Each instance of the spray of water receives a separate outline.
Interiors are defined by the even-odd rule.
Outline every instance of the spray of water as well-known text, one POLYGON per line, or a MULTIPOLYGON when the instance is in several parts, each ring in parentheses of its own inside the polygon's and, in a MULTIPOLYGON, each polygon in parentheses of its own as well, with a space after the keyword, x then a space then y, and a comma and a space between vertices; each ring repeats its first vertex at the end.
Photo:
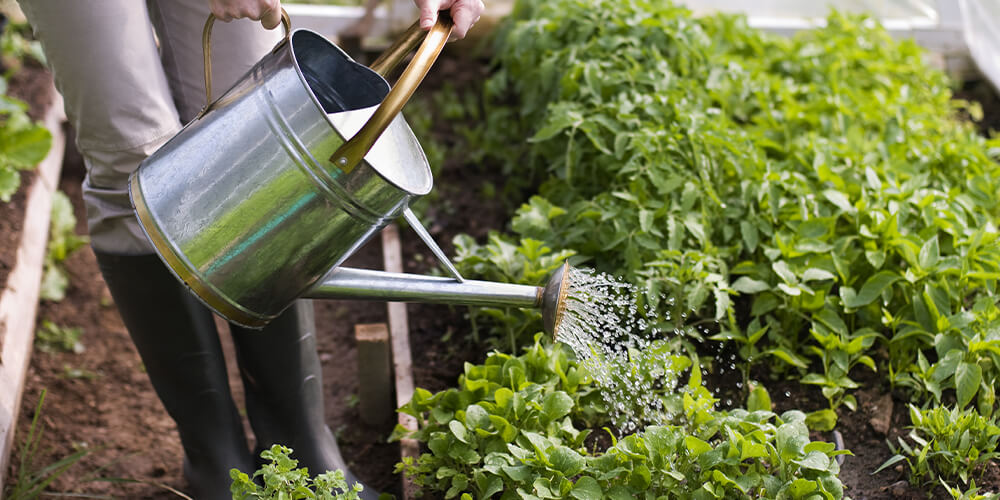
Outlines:
POLYGON ((661 423, 672 419, 663 402, 662 395, 673 392, 677 385, 677 375, 672 367, 671 352, 661 340, 660 332, 654 327, 648 313, 637 305, 638 293, 634 286, 610 275, 580 268, 569 268, 567 291, 562 318, 556 328, 555 339, 571 347, 580 361, 598 384, 614 422, 622 433, 630 433, 647 423, 661 423))

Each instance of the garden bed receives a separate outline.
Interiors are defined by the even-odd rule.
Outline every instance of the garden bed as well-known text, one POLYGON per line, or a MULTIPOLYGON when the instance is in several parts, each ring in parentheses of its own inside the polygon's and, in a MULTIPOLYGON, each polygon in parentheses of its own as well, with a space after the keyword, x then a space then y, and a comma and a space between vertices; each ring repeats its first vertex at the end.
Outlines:
MULTIPOLYGON (((3 134, 9 134, 3 145, 5 154, 4 175, 16 175, 18 183, 5 188, 11 197, 9 203, 0 204, 0 321, 0 467, 6 468, 20 406, 20 398, 30 355, 35 312, 37 308, 54 189, 58 179, 63 147, 61 98, 55 93, 49 73, 35 64, 19 67, 6 83, 8 85, 3 134), (27 116, 17 116, 21 105, 26 106, 27 116), (11 171, 11 165, 29 169, 25 172, 11 171), (48 146, 47 137, 53 138, 52 147, 48 146), (7 96, 17 100, 8 102, 7 96), (33 125, 30 120, 42 125, 33 125)), ((4 471, 0 469, 0 484, 3 484, 4 471)))
MULTIPOLYGON (((86 248, 72 255, 67 262, 72 284, 64 302, 41 304, 38 318, 84 329, 82 353, 36 353, 33 357, 19 425, 18 444, 32 418, 34 405, 43 389, 48 391, 40 419, 46 434, 36 465, 43 466, 84 447, 92 452, 53 485, 54 491, 72 491, 140 498, 176 498, 168 488, 186 489, 180 472, 181 452, 172 424, 156 398, 101 279, 92 253, 86 248), (139 481, 131 484, 89 481, 93 475, 139 481)), ((326 301, 316 303, 319 347, 324 376, 328 420, 352 469, 370 485, 382 491, 399 493, 399 478, 390 472, 399 456, 398 445, 385 443, 391 428, 364 426, 354 405, 358 387, 353 325, 386 321, 384 304, 376 302, 326 301)), ((864 387, 856 392, 858 410, 839 407, 837 428, 852 455, 845 458, 839 475, 847 495, 856 500, 921 497, 925 493, 909 486, 900 465, 875 475, 870 474, 893 455, 885 443, 907 432, 907 405, 863 369, 850 373, 864 387)), ((466 232, 482 242, 489 230, 503 230, 508 214, 499 198, 484 196, 484 181, 502 187, 504 180, 499 169, 473 164, 465 157, 450 156, 437 176, 434 199, 423 208, 426 224, 450 256, 452 235, 466 232)), ((409 305, 416 386, 435 391, 453 386, 465 363, 481 363, 487 352, 464 336, 469 330, 464 309, 444 306, 409 305)), ((789 380, 767 384, 777 413, 794 408, 808 412, 829 407, 817 388, 789 380)), ((427 93, 441 88, 456 75, 467 75, 455 85, 470 87, 487 75, 481 60, 441 59, 420 91, 427 93)), ((84 173, 78 156, 69 154, 60 186, 74 202, 80 231, 85 230, 79 184, 84 173)), ((407 229, 401 229, 406 271, 423 273, 433 266, 433 258, 407 229)), ((705 375, 721 400, 731 397, 730 407, 744 406, 730 386, 735 374, 715 372, 705 375)), ((377 241, 361 250, 347 265, 379 268, 381 259, 377 241)), ((1000 471, 994 461, 979 484, 986 492, 1000 489, 1000 471)), ((231 345, 224 341, 237 405, 242 405, 231 345)), ((438 141, 462 144, 450 127, 436 128, 438 141)), ((832 432, 813 432, 810 439, 834 442, 832 432)), ((993 103, 983 103, 988 112, 996 109, 993 103)), ((772 367, 757 366, 762 376, 772 367)), ((438 114, 435 123, 448 119, 438 114)))

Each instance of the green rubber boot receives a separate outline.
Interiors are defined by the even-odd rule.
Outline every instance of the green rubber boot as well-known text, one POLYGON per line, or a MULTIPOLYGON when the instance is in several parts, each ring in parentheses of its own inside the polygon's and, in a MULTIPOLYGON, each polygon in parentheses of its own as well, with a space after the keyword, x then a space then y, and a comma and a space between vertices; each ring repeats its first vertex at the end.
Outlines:
MULTIPOLYGON (((292 458, 299 460, 299 467, 308 467, 311 476, 337 469, 343 470, 349 484, 360 483, 342 457, 335 438, 326 423, 321 370, 316 343, 313 304, 308 300, 299 300, 261 330, 254 330, 230 324, 244 384, 248 416, 256 438, 257 454, 275 443, 293 448, 292 458)), ((360 495, 363 500, 376 500, 379 494, 366 486, 360 495)))
POLYGON ((120 314, 139 353, 157 395, 177 425, 185 455, 184 472, 196 499, 231 500, 229 469, 237 468, 250 474, 257 468, 249 451, 241 420, 231 396, 224 358, 212 314, 170 272, 156 255, 120 256, 96 252, 99 266, 120 314))

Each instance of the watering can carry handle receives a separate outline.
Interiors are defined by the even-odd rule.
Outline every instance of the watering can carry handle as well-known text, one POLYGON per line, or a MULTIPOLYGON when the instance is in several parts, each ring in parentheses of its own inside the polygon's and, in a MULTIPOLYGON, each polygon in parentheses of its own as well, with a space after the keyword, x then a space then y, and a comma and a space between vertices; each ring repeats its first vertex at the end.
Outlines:
MULTIPOLYGON (((212 29, 216 18, 215 14, 210 14, 203 29, 202 44, 203 49, 206 104, 202 111, 203 115, 211 104, 212 86, 211 41, 210 43, 212 29)), ((281 10, 281 20, 284 30, 284 39, 282 43, 287 40, 291 33, 290 18, 283 7, 281 10)))
MULTIPOLYGON (((437 22, 426 35, 410 62, 377 109, 358 133, 339 147, 330 158, 331 162, 343 171, 348 172, 361 162, 375 142, 405 105, 428 72, 448 40, 454 24, 447 12, 439 12, 437 22)), ((384 77, 420 42, 422 29, 417 21, 406 32, 369 67, 384 77)))

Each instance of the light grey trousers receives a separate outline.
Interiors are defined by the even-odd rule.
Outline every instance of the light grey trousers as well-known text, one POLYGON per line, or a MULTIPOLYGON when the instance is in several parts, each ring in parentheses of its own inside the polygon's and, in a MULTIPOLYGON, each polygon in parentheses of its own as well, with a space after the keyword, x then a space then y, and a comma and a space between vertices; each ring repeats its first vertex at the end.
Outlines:
MULTIPOLYGON (((202 30, 209 13, 208 0, 20 0, 20 5, 44 49, 57 86, 65 100, 66 113, 77 134, 77 145, 88 169, 83 191, 92 246, 98 251, 121 255, 150 254, 154 252, 139 226, 128 199, 128 176, 150 154, 171 137, 206 104, 203 71, 202 30)), ((281 28, 267 32, 257 21, 241 20, 228 23, 216 22, 212 35, 213 99, 222 94, 281 39, 281 28)))

